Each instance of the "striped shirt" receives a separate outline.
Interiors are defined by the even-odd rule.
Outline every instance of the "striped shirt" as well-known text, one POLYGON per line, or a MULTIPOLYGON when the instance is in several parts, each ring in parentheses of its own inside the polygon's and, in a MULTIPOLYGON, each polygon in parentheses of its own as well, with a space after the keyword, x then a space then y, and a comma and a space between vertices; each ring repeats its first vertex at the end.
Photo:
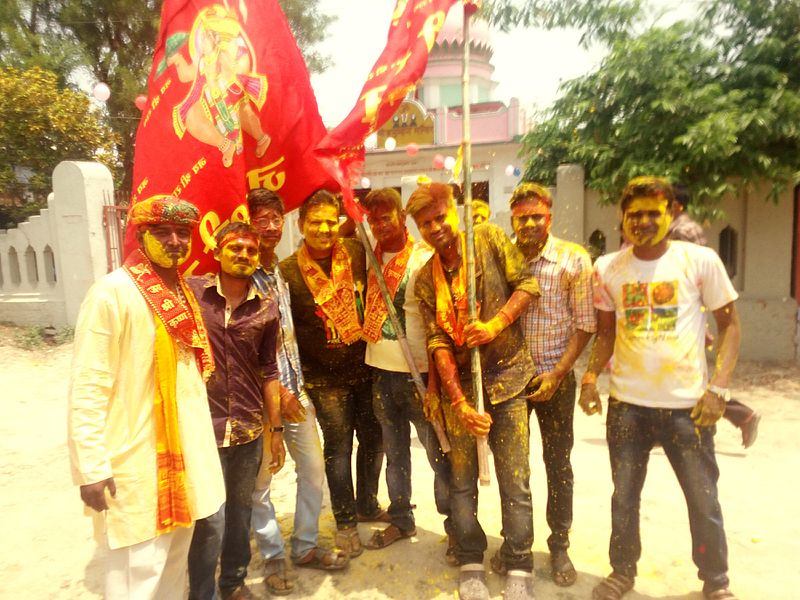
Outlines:
POLYGON ((554 368, 566 350, 569 340, 577 329, 592 333, 596 332, 596 318, 593 303, 592 280, 592 264, 588 253, 582 246, 549 235, 541 254, 527 261, 542 289, 538 304, 531 305, 521 316, 521 324, 538 374, 550 371, 554 368))

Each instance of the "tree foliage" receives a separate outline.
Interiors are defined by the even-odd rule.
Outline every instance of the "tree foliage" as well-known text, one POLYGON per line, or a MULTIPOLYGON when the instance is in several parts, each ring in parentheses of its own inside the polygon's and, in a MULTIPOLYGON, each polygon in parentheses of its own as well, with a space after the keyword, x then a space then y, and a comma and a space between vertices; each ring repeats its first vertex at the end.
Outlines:
POLYGON ((563 84, 560 97, 523 141, 528 160, 525 178, 552 183, 558 163, 573 162, 585 166, 588 184, 608 200, 618 197, 619 190, 631 177, 643 174, 661 175, 685 181, 693 190, 695 197, 710 210, 714 201, 735 188, 763 181, 772 182, 775 195, 788 184, 800 181, 800 21, 800 0, 709 0, 698 20, 651 28, 638 35, 617 36, 611 44, 609 54, 594 72, 563 84))
POLYGON ((573 27, 582 30, 581 43, 586 45, 593 41, 609 42, 621 37, 627 37, 632 28, 642 17, 642 0, 487 0, 482 7, 482 15, 491 23, 506 31, 515 26, 535 27, 546 29, 573 27))
POLYGON ((0 68, 0 97, 4 98, 0 106, 0 196, 16 205, 23 204, 32 193, 34 201, 42 202, 51 190, 52 171, 61 159, 97 160, 108 165, 114 160, 112 155, 114 134, 104 123, 86 95, 69 89, 60 88, 55 73, 35 67, 24 71, 11 68, 0 68))
MULTIPOLYGON (((106 105, 106 117, 115 134, 117 164, 114 170, 120 188, 128 190, 131 186, 134 138, 140 115, 134 104, 136 96, 146 92, 146 85, 158 30, 162 0, 4 0, 0 8, 0 66, 41 66, 59 74, 62 83, 74 74, 106 83, 113 91, 106 105)), ((319 13, 318 0, 279 0, 311 71, 321 73, 328 65, 328 60, 313 47, 325 38, 328 25, 336 18, 319 13)))

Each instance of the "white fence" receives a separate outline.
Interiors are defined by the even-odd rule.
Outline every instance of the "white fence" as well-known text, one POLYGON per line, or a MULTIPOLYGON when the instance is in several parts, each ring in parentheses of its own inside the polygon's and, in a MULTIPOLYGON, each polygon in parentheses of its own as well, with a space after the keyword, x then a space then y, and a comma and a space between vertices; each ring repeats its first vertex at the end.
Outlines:
POLYGON ((107 257, 102 220, 102 205, 113 203, 113 184, 111 174, 106 167, 96 163, 64 161, 57 166, 53 174, 53 192, 48 199, 48 207, 16 228, 0 232, 0 320, 22 325, 52 325, 57 327, 74 326, 80 304, 89 286, 106 272, 107 257))

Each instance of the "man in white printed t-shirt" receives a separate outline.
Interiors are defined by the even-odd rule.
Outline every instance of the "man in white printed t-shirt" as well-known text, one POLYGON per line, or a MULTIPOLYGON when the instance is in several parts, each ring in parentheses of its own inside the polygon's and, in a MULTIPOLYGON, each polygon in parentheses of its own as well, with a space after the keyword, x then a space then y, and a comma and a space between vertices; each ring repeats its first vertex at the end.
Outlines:
POLYGON ((613 572, 593 589, 593 600, 617 600, 633 587, 641 546, 639 527, 640 498, 651 448, 660 443, 670 462, 686 498, 692 538, 692 555, 702 581, 704 597, 710 600, 735 600, 728 587, 727 547, 717 489, 718 471, 714 449, 715 422, 721 417, 730 396, 729 383, 739 352, 740 327, 735 305, 737 295, 717 254, 711 249, 684 242, 668 240, 666 236, 670 220, 669 207, 675 196, 669 183, 661 178, 639 177, 629 182, 622 195, 623 229, 632 246, 597 259, 593 273, 598 329, 587 371, 583 379, 579 404, 587 415, 603 412, 596 384, 597 376, 613 354, 607 422, 607 435, 614 487, 612 499, 612 530, 609 553, 613 572), (720 335, 715 372, 708 378, 704 344, 707 310, 713 314, 720 335))
MULTIPOLYGON (((382 429, 387 465, 386 480, 391 503, 388 510, 390 524, 386 529, 377 531, 365 545, 369 549, 380 549, 416 533, 411 501, 410 423, 414 425, 434 473, 434 498, 438 512, 445 516, 445 531, 450 534, 450 463, 442 451, 432 426, 424 417, 422 399, 417 396, 400 343, 392 326, 374 273, 369 269, 363 333, 367 345, 365 363, 373 368, 373 409, 382 429)), ((421 373, 428 372, 426 336, 414 288, 417 272, 432 256, 433 250, 424 243, 415 241, 406 228, 401 196, 392 188, 381 188, 369 193, 362 204, 368 212, 367 220, 376 242, 375 253, 383 268, 383 274, 401 324, 405 329, 411 353, 421 373)))

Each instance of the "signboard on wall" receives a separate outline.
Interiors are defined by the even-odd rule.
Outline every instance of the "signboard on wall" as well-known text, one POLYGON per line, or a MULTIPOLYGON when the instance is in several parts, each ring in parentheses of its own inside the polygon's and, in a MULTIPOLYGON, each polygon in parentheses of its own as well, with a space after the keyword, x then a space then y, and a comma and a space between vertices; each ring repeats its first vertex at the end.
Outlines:
POLYGON ((412 142, 419 145, 432 145, 434 141, 434 119, 420 103, 414 100, 405 99, 396 112, 377 132, 378 147, 383 148, 386 138, 391 137, 395 139, 399 148, 412 142))

